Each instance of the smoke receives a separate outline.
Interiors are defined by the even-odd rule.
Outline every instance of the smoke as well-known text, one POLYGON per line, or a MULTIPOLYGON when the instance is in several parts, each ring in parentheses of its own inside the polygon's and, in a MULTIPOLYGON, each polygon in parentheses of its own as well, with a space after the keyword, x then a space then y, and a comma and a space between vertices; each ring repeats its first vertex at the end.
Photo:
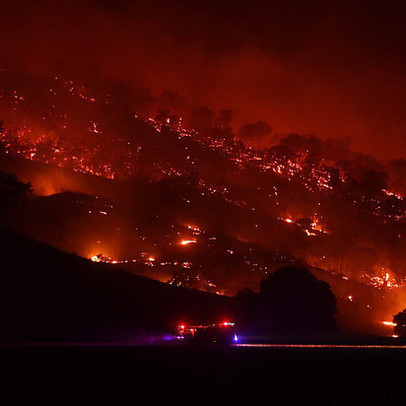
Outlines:
POLYGON ((200 131, 206 128, 214 126, 214 121, 215 115, 213 111, 205 106, 201 106, 203 107, 196 108, 192 110, 188 119, 187 122, 189 128, 193 128, 200 131))
POLYGON ((272 130, 268 124, 263 121, 259 121, 256 123, 250 124, 246 124, 241 127, 238 133, 239 138, 245 143, 249 145, 258 149, 263 145, 269 145, 270 143, 269 136, 272 130))
POLYGON ((80 73, 98 74, 136 86, 147 87, 155 97, 170 89, 201 106, 217 111, 231 109, 236 112, 233 124, 235 130, 248 122, 264 121, 270 123, 276 134, 297 133, 313 133, 323 138, 349 136, 352 140, 352 148, 385 157, 397 157, 406 145, 403 135, 406 129, 405 108, 405 58, 404 1, 323 2, 318 0, 304 2, 292 1, 216 2, 178 1, 169 3, 161 1, 72 1, 61 4, 49 1, 4 3, 0 6, 2 17, 0 51, 7 60, 19 62, 39 71, 52 70, 56 64, 70 66, 80 73))
MULTIPOLYGON (((0 4, 2 19, 0 53, 8 65, 20 65, 38 73, 36 86, 16 81, 30 91, 31 107, 3 118, 7 126, 12 125, 12 117, 27 124, 36 135, 44 133, 54 140, 63 138, 53 130, 69 123, 69 139, 79 145, 95 121, 109 137, 91 136, 101 144, 99 163, 110 162, 118 167, 124 162, 120 147, 131 144, 134 151, 140 151, 140 174, 156 181, 164 175, 154 164, 170 163, 169 167, 181 168, 185 160, 196 162, 196 170, 206 182, 215 185, 217 195, 202 197, 195 184, 187 184, 172 192, 170 186, 160 183, 153 194, 147 184, 136 187, 93 186, 94 180, 88 182, 57 172, 33 177, 38 192, 46 195, 61 191, 73 191, 115 199, 125 205, 131 200, 133 214, 151 225, 147 243, 137 241, 135 247, 125 242, 139 225, 134 219, 124 228, 130 213, 119 213, 119 222, 106 222, 99 209, 100 235, 110 235, 113 255, 131 255, 134 250, 151 250, 167 229, 160 229, 166 218, 168 231, 172 225, 192 219, 228 238, 223 241, 221 259, 210 259, 201 266, 238 285, 243 277, 253 280, 242 267, 229 276, 223 258, 235 258, 226 249, 234 251, 252 248, 285 252, 322 268, 342 271, 347 275, 359 276, 365 268, 379 276, 388 269, 400 277, 406 276, 403 226, 390 226, 355 208, 353 203, 371 211, 383 199, 387 206, 379 208, 395 215, 403 208, 394 196, 382 199, 382 189, 406 190, 406 165, 403 158, 382 162, 371 156, 397 158, 405 150, 406 108, 404 6, 401 2, 293 1, 210 2, 83 1, 73 1, 63 4, 47 1, 0 4), (237 171, 233 163, 194 148, 186 150, 170 137, 163 136, 134 118, 135 110, 176 126, 182 116, 184 126, 203 130, 214 139, 222 140, 237 134, 244 143, 275 157, 285 165, 289 159, 311 171, 323 164, 335 193, 309 192, 302 183, 265 175, 261 172, 237 171), (78 105, 58 97, 57 111, 67 113, 67 117, 52 115, 47 128, 39 113, 44 100, 50 101, 50 88, 42 86, 41 77, 65 71, 78 83, 85 82, 97 94, 108 95, 109 105, 104 110, 90 103, 78 105), (329 234, 310 238, 299 224, 307 224, 316 215, 329 234), (293 219, 297 224, 283 223, 278 217, 293 219), (111 233, 117 224, 124 237, 111 233), (224 197, 237 204, 220 203, 223 191, 224 197), (171 194, 171 204, 159 197, 171 194), (339 179, 344 173, 348 180, 344 186, 339 179), (278 136, 282 137, 280 144, 273 146, 278 136), (190 189, 191 197, 181 192, 190 189)), ((72 234, 72 223, 90 239, 96 225, 82 225, 73 215, 66 226, 69 248, 74 249, 76 235, 72 234)), ((262 264, 271 263, 271 256, 264 254, 262 264)), ((244 261, 256 264, 258 260, 247 255, 244 261)), ((51 240, 59 238, 45 230, 51 240)), ((89 210, 84 210, 83 219, 88 219, 89 210)), ((76 95, 87 90, 74 88, 76 95)), ((61 213, 57 206, 55 218, 61 213)), ((30 180, 30 168, 25 175, 30 180)))

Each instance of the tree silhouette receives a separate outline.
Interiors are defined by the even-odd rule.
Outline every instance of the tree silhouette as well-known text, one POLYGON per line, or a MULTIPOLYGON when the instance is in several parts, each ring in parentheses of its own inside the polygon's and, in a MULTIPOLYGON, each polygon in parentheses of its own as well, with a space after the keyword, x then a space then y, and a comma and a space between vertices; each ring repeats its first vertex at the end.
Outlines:
POLYGON ((393 321, 393 322, 397 324, 394 326, 394 334, 398 335, 403 337, 406 336, 406 309, 405 309, 394 316, 393 321))
POLYGON ((14 207, 18 204, 26 197, 27 193, 31 191, 31 184, 19 181, 16 175, 0 171, 0 214, 9 209, 14 207))
POLYGON ((273 336, 294 337, 314 337, 336 332, 336 324, 335 318, 336 310, 336 300, 328 284, 317 279, 305 268, 297 267, 285 267, 278 270, 261 281, 259 294, 244 297, 243 315, 250 318, 243 323, 254 332, 268 334, 273 336))

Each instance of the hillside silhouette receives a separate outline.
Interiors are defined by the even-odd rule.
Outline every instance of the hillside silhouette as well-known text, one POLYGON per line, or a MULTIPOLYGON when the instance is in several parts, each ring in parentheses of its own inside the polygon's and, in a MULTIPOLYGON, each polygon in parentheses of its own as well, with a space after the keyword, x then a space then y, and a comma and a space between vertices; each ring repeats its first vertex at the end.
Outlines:
POLYGON ((172 332, 177 322, 210 322, 230 315, 230 298, 171 286, 132 274, 101 263, 95 263, 75 255, 66 253, 50 246, 11 232, 3 228, 0 231, 0 253, 2 260, 0 302, 0 341, 5 342, 32 341, 68 341, 135 342, 142 337, 154 338, 172 332))

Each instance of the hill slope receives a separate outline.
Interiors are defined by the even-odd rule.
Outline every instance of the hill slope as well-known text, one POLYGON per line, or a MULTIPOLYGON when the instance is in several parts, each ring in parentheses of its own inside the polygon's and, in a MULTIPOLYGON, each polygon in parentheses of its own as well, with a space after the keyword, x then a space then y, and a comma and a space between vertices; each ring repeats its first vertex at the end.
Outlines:
POLYGON ((61 340, 84 341, 98 340, 119 342, 136 340, 142 335, 159 335, 170 332, 174 325, 180 321, 203 322, 227 316, 230 299, 202 292, 173 287, 119 270, 105 264, 92 262, 72 254, 68 254, 47 245, 2 229, 0 233, 0 253, 2 260, 2 281, 0 291, 0 340, 4 342, 15 341, 61 340))

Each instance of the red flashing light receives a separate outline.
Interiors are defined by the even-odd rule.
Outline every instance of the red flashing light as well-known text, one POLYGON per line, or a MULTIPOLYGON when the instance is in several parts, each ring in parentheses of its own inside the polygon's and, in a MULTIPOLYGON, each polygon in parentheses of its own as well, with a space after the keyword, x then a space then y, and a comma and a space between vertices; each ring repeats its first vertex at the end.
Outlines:
POLYGON ((220 326, 234 326, 235 323, 227 321, 225 322, 223 322, 218 325, 220 326))

